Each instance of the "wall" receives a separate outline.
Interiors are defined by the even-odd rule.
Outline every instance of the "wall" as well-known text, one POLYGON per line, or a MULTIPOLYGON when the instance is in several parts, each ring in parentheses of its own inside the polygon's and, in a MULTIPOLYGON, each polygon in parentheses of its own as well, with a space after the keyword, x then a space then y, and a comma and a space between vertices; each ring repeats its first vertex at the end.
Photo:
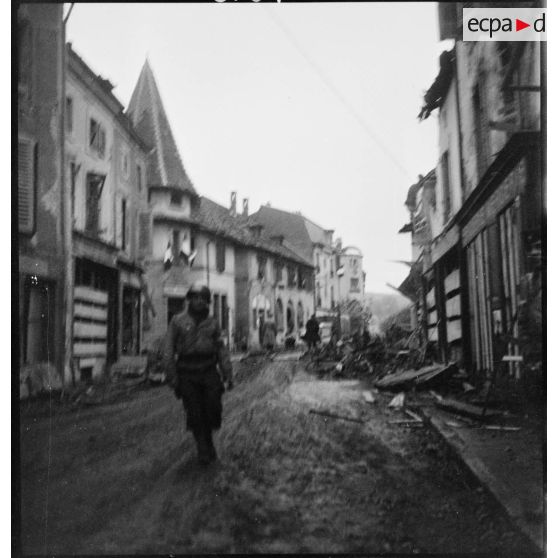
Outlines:
POLYGON ((84 84, 69 70, 67 74, 66 87, 66 97, 71 97, 73 104, 73 131, 66 133, 66 162, 68 182, 71 188, 70 166, 72 162, 79 168, 75 181, 74 198, 74 228, 81 231, 85 231, 86 221, 86 182, 88 172, 106 176, 100 203, 99 230, 99 238, 111 244, 116 244, 115 209, 116 183, 117 177, 117 164, 114 142, 114 134, 115 120, 112 114, 84 84), (89 145, 89 127, 91 118, 97 120, 105 128, 106 137, 105 152, 104 157, 100 157, 89 145))
POLYGON ((18 234, 20 322, 20 342, 23 338, 26 317, 24 311, 24 277, 31 275, 54 282, 54 315, 49 314, 48 329, 54 334, 49 362, 57 367, 57 379, 62 376, 64 339, 63 324, 63 277, 64 263, 62 237, 62 198, 63 178, 61 170, 62 144, 61 114, 63 83, 62 60, 63 48, 62 5, 48 4, 21 4, 16 15, 29 22, 30 38, 27 49, 22 52, 22 63, 29 76, 27 83, 18 85, 18 136, 33 141, 36 147, 35 190, 35 225, 32 233, 18 234))
POLYGON ((140 255, 138 250, 139 212, 147 210, 147 188, 145 182, 147 160, 146 155, 129 136, 117 128, 115 132, 113 158, 116 166, 115 173, 116 177, 115 220, 114 228, 116 232, 115 238, 117 246, 122 247, 122 200, 126 200, 127 209, 126 222, 126 248, 120 254, 132 260, 138 259, 140 255), (128 157, 128 174, 123 167, 123 156, 128 157), (142 181, 138 184, 137 170, 139 166, 142 181))
POLYGON ((315 291, 316 309, 320 308, 324 310, 331 310, 332 306, 331 286, 334 290, 333 298, 336 303, 339 298, 338 287, 338 283, 336 278, 335 261, 332 248, 328 247, 314 246, 313 259, 315 266, 315 291), (318 300, 321 300, 321 305, 318 305, 318 300), (330 271, 333 270, 333 277, 330 271))
MULTIPOLYGON (((456 41, 456 53, 459 77, 458 81, 462 126, 465 185, 465 196, 469 195, 481 178, 482 170, 478 163, 476 155, 476 142, 474 122, 473 93, 474 86, 477 82, 481 89, 483 106, 485 107, 487 120, 502 121, 502 115, 506 112, 501 88, 503 76, 503 68, 501 58, 497 50, 499 43, 485 42, 468 42, 456 41)), ((507 132, 490 129, 487 133, 487 166, 493 161, 494 157, 507 141, 507 132)))

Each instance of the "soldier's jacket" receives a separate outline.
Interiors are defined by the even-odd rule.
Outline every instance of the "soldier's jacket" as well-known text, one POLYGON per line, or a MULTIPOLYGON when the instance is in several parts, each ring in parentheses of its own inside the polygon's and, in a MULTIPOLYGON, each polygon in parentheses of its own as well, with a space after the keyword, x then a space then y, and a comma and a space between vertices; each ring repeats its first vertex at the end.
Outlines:
POLYGON ((224 380, 229 380, 232 376, 232 367, 228 350, 221 338, 219 325, 213 317, 208 317, 197 323, 188 312, 184 311, 172 318, 168 328, 164 344, 163 358, 168 380, 173 380, 177 372, 200 372, 206 369, 213 368, 218 365, 224 380))

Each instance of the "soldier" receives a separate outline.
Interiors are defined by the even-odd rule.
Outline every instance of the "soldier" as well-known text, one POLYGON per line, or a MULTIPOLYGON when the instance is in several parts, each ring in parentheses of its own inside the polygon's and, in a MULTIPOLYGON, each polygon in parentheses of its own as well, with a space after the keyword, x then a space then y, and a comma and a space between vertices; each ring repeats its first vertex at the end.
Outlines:
POLYGON ((221 400, 225 383, 228 390, 232 389, 232 367, 227 349, 220 337, 220 329, 216 320, 208 315, 211 297, 209 287, 195 283, 189 290, 186 297, 188 306, 186 310, 172 318, 166 336, 164 346, 164 360, 169 384, 174 390, 177 397, 182 399, 186 415, 186 426, 194 435, 200 464, 207 465, 217 458, 212 437, 212 431, 221 427, 222 404, 221 400))

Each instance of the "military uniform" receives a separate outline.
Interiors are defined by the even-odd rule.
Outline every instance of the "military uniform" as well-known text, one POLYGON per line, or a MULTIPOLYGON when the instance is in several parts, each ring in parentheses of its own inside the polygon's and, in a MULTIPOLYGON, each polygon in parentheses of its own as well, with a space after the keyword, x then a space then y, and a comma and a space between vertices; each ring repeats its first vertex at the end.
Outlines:
POLYGON ((207 316, 198 318, 185 311, 173 317, 169 325, 164 346, 164 357, 169 381, 174 387, 176 395, 182 399, 186 415, 187 429, 193 432, 197 444, 200 461, 210 461, 216 458, 212 440, 212 430, 220 428, 222 417, 222 405, 221 398, 224 391, 223 381, 230 382, 232 377, 232 367, 228 351, 220 337, 220 329, 216 319, 207 316))

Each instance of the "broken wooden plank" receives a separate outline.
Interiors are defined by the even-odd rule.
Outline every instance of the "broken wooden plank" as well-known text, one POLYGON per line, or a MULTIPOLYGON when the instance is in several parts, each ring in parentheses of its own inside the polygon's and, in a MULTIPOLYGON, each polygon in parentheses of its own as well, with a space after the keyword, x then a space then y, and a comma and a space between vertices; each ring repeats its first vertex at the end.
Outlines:
POLYGON ((441 401, 437 400, 434 404, 439 408, 462 415, 469 416, 476 419, 483 419, 484 417, 497 416, 502 413, 491 410, 486 410, 483 414, 483 408, 466 403, 451 399, 442 399, 441 401))
POLYGON ((401 420, 396 420, 388 421, 389 425, 390 424, 405 426, 423 426, 423 422, 422 421, 410 420, 403 419, 401 420))
POLYGON ((503 431, 519 431, 522 429, 519 427, 504 426, 494 425, 485 425, 481 428, 488 430, 503 431))
POLYGON ((415 385, 423 385, 435 379, 437 380, 442 379, 447 375, 451 375, 458 370, 454 362, 447 365, 432 365, 416 370, 407 370, 402 372, 389 375, 376 382, 376 386, 383 389, 387 388, 398 387, 403 388, 415 385))
POLYGON ((364 424, 365 421, 358 419, 350 417, 339 415, 325 411, 323 411, 312 409, 309 412, 312 414, 320 415, 323 416, 336 419, 344 420, 357 423, 364 424))
POLYGON ((405 394, 403 393, 399 393, 392 399, 388 405, 388 407, 395 408, 400 408, 404 406, 405 402, 405 394))
POLYGON ((405 413, 415 420, 415 421, 422 422, 422 418, 418 415, 412 411, 408 409, 405 409, 405 413))

